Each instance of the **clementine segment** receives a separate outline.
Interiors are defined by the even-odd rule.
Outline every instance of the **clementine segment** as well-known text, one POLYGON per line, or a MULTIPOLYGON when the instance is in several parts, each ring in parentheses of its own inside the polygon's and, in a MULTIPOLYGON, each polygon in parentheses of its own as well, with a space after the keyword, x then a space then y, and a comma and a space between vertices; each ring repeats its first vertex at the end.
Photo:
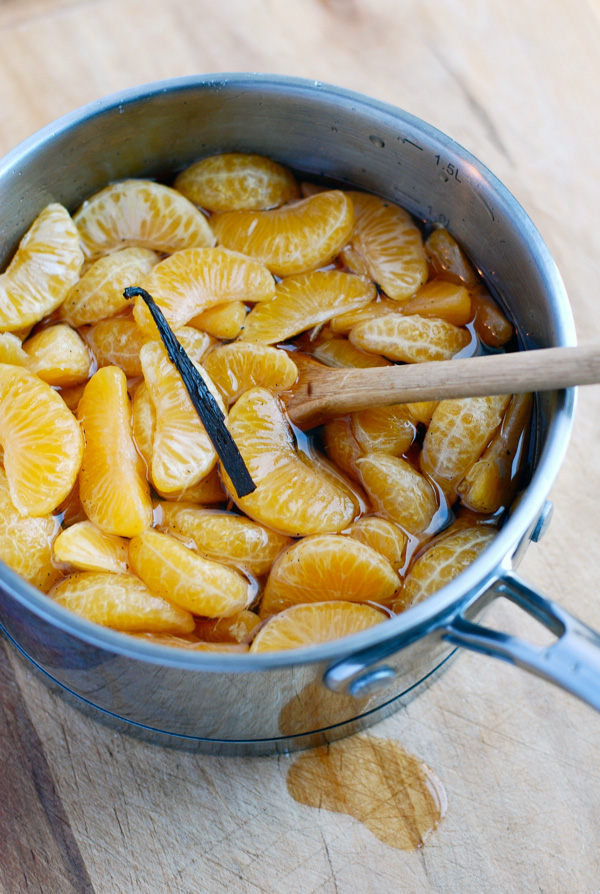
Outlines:
POLYGON ((355 461, 363 483, 374 506, 409 533, 418 534, 426 530, 431 524, 439 508, 435 492, 431 484, 408 462, 401 458, 382 453, 371 453, 355 461))
POLYGON ((434 276, 438 276, 464 286, 470 289, 476 286, 480 280, 475 270, 454 238, 445 228, 435 228, 425 242, 425 253, 434 276))
POLYGON ((365 516, 348 527, 343 533, 371 547, 384 556, 390 563, 395 572, 399 572, 404 563, 407 541, 407 536, 398 525, 386 519, 375 516, 365 516))
POLYGON ((384 407, 375 407, 351 414, 352 431, 357 442, 365 453, 377 452, 400 456, 408 451, 416 435, 416 430, 406 405, 401 404, 384 407))
POLYGON ((249 610, 243 610, 237 614, 226 618, 212 619, 199 618, 196 622, 195 633, 202 641, 213 643, 248 643, 252 638, 260 622, 259 615, 249 610))
POLYGON ((94 354, 98 367, 113 366, 119 366, 125 373, 127 377, 138 377, 142 375, 142 370, 139 356, 143 343, 142 335, 131 315, 104 320, 93 326, 85 332, 85 336, 94 354))
POLYGON ((238 153, 224 153, 200 160, 183 171, 175 180, 174 187, 194 203, 209 210, 218 212, 240 210, 264 210, 276 207, 299 197, 299 191, 295 178, 287 169, 267 158, 257 155, 238 153))
POLYGON ((240 301, 233 301, 209 309, 197 315, 190 320, 190 325, 219 339, 230 340, 236 338, 242 330, 247 314, 246 306, 240 301))
POLYGON ((21 366, 27 366, 28 360, 28 355, 23 349, 21 340, 16 334, 9 332, 0 333, 0 363, 21 366))
POLYGON ((424 317, 419 315, 404 316, 399 314, 394 314, 372 319, 356 326, 349 334, 350 341, 363 350, 382 355, 392 360, 411 363, 451 359, 471 343, 471 336, 468 330, 457 327, 441 319, 424 317))
POLYGON ((402 308, 403 314, 417 314, 424 317, 440 318, 456 326, 464 326, 472 317, 471 299, 468 291, 465 287, 452 282, 441 280, 433 280, 426 283, 402 308))
POLYGON ((340 338, 332 338, 317 345, 312 349, 313 356, 326 365, 336 368, 344 368, 348 367, 359 368, 368 368, 388 366, 392 365, 390 361, 383 357, 375 354, 366 352, 357 347, 348 340, 340 338))
POLYGON ((70 387, 82 383, 89 377, 93 368, 93 358, 87 346, 79 334, 69 326, 61 324, 43 329, 24 342, 24 350, 28 357, 27 368, 36 375, 51 386, 70 387))
POLYGON ((295 605, 272 617, 256 636, 250 647, 252 653, 276 651, 298 648, 303 648, 339 639, 365 630, 387 619, 385 614, 370 606, 348 602, 324 602, 318 603, 295 605))
POLYGON ((204 367, 226 398, 229 403, 235 402, 242 393, 253 387, 263 387, 274 392, 284 391, 292 387, 298 377, 298 370, 291 355, 284 351, 268 346, 238 342, 234 344, 223 345, 212 350, 205 359, 204 367))
POLYGON ((128 569, 128 543, 126 539, 113 535, 107 534, 95 526, 92 522, 85 520, 74 524, 61 532, 54 543, 54 558, 56 562, 68 564, 81 571, 103 571, 119 573, 125 573, 128 569))

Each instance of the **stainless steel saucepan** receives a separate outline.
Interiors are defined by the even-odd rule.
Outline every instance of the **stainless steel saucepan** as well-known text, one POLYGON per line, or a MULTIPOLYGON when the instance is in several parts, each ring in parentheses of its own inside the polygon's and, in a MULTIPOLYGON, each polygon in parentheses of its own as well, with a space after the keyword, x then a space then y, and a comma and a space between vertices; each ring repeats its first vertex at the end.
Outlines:
MULTIPOLYGON (((573 390, 538 395, 531 480, 500 533, 474 564, 441 591, 392 620, 351 638, 308 649, 262 655, 194 654, 145 643, 85 621, 53 603, 6 567, 0 566, 0 622, 7 636, 51 681, 99 717, 158 742, 218 753, 258 753, 306 746, 339 737, 374 722, 420 691, 459 645, 503 658, 548 679, 600 709, 600 636, 519 579, 514 570, 529 540, 537 540, 547 521, 547 495, 563 459, 573 419, 573 390), (559 637, 552 646, 541 648, 476 624, 486 607, 500 595, 513 600, 559 637)), ((311 176, 330 178, 385 196, 421 219, 447 225, 502 300, 519 333, 522 349, 575 344, 574 327, 563 284, 547 249, 529 218, 501 183, 472 156, 442 133, 404 112, 360 95, 315 82, 267 75, 226 74, 172 80, 129 90, 75 111, 27 140, 0 162, 1 264, 7 261, 23 233, 45 205, 58 200, 72 210, 108 182, 131 176, 163 177, 205 156, 231 150, 263 154, 311 176)))

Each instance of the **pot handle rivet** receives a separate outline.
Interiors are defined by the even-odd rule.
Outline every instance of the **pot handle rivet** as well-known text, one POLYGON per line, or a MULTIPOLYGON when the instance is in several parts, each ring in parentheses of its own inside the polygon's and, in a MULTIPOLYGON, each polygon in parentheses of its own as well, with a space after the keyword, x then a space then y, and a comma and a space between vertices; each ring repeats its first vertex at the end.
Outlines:
POLYGON ((539 516, 536 524, 531 534, 530 539, 534 542, 539 542, 547 531, 551 521, 553 513, 553 502, 547 499, 539 516))
POLYGON ((372 694, 385 688, 392 682, 396 675, 396 671, 390 666, 385 665, 369 671, 356 678, 349 684, 348 689, 349 694, 356 698, 361 698, 372 694))

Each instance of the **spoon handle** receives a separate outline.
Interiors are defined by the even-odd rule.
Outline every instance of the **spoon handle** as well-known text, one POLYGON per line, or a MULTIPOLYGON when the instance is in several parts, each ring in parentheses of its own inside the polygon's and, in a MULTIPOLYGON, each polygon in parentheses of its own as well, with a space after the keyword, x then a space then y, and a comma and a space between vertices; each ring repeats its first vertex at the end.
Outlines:
POLYGON ((371 407, 410 402, 502 394, 522 393, 557 389, 600 382, 600 345, 536 349, 505 354, 486 355, 464 359, 419 363, 367 369, 307 369, 286 405, 291 420, 301 428, 317 424, 335 416, 371 407))

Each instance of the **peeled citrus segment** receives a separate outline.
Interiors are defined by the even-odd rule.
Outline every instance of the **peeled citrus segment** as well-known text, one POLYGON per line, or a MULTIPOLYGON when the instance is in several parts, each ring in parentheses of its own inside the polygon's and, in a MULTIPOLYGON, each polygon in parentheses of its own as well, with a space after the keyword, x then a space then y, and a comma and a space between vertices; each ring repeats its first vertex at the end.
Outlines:
POLYGON ((346 602, 323 602, 317 603, 295 605, 272 617, 256 636, 250 647, 250 652, 265 652, 307 647, 339 639, 360 632, 386 620, 386 616, 378 610, 370 606, 346 602))
POLYGON ((326 423, 323 427, 324 446, 328 456, 341 470, 354 479, 358 478, 355 463, 363 454, 362 450, 352 430, 351 417, 341 417, 326 423))
POLYGON ((275 344, 330 319, 338 313, 363 306, 373 300, 375 292, 374 286, 363 278, 335 270, 317 271, 291 276, 276 285, 276 296, 270 301, 258 305, 248 314, 240 340, 244 342, 275 344))
POLYGON ((348 527, 343 533, 369 546, 385 557, 390 563, 394 571, 398 572, 404 564, 407 541, 407 536, 398 525, 386 519, 375 516, 365 516, 348 527))
POLYGON ((358 324, 381 316, 385 316, 391 313, 401 313, 402 307, 398 302, 385 298, 378 298, 362 308, 344 313, 336 316, 331 320, 330 324, 332 331, 339 334, 346 335, 358 324))
POLYGON ((268 346, 239 342, 215 348, 206 358, 203 366, 230 403, 234 402, 244 392, 253 387, 263 387, 274 392, 284 391, 292 387, 298 377, 298 369, 288 352, 268 346))
POLYGON ((437 405, 438 401, 426 401, 422 402, 419 402, 404 404, 411 420, 416 424, 420 424, 426 427, 429 425, 434 411, 437 405))
POLYGON ((143 342, 142 335, 131 315, 104 320, 91 327, 85 334, 86 338, 92 349, 99 368, 112 365, 120 367, 125 373, 127 377, 133 378, 143 375, 139 355, 143 342))
POLYGON ((471 320, 472 316, 471 298, 467 289, 463 286, 444 280, 433 280, 426 283, 402 308, 403 314, 417 314, 424 317, 431 317, 440 318, 456 326, 463 326, 471 320))
POLYGON ((236 338, 242 329, 246 318, 247 312, 245 305, 240 301, 233 301, 209 309, 191 319, 190 325, 217 338, 226 340, 236 338))
POLYGON ((156 427, 156 416, 146 383, 142 381, 137 386, 134 393, 132 403, 132 430, 135 447, 143 459, 145 464, 147 476, 151 481, 151 473, 153 444, 156 427))
POLYGON ((316 473, 322 476, 333 485, 340 488, 352 501, 356 515, 366 512, 369 506, 368 498, 354 476, 348 477, 333 463, 324 455, 315 449, 311 449, 309 454, 299 451, 298 455, 303 462, 316 473))
POLYGON ((395 314, 376 318, 358 325, 350 333, 349 337, 351 342, 364 350, 382 355, 392 360, 410 363, 451 359, 470 343, 471 336, 468 330, 457 327, 440 319, 433 319, 416 315, 406 316, 395 314))
POLYGON ((188 488, 168 493, 157 491, 160 498, 168 502, 179 503, 188 503, 194 505, 198 508, 198 504, 210 504, 227 503, 229 499, 222 485, 217 466, 206 477, 188 488))
POLYGON ((11 332, 0 333, 0 363, 21 366, 26 366, 28 362, 28 356, 22 346, 21 339, 11 332))
POLYGON ((355 226, 350 239, 351 248, 358 254, 367 267, 372 278, 392 300, 406 301, 426 282, 428 270, 421 233, 408 213, 397 205, 373 195, 351 191, 349 195, 354 205, 355 215, 355 226))
POLYGON ((203 159, 184 170, 175 180, 174 187, 194 203, 211 211, 221 212, 239 210, 264 210, 276 207, 299 197, 299 190, 293 174, 282 166, 267 158, 257 155, 238 153, 225 153, 203 159))
POLYGON ((172 536, 150 529, 131 540, 129 550, 131 568, 146 584, 151 592, 175 605, 201 616, 210 617, 220 617, 232 615, 248 607, 253 598, 247 579, 231 568, 202 557, 172 536))
POLYGON ((442 277, 470 289, 478 285, 480 278, 456 241, 445 228, 435 228, 425 242, 425 252, 433 275, 442 277))
MULTIPOLYGON (((204 247, 179 251, 157 265, 141 284, 152 296, 173 328, 177 329, 186 324, 194 317, 212 307, 234 301, 258 302, 272 299, 275 293, 275 283, 271 274, 263 264, 238 252, 221 247, 204 247)), ((142 298, 137 298, 135 308, 135 318, 143 331, 156 337, 156 327, 142 298)))
POLYGON ((245 517, 224 511, 196 508, 163 503, 160 508, 158 525, 163 530, 192 542, 199 553, 207 558, 229 565, 237 566, 245 569, 252 574, 259 576, 267 573, 278 554, 291 543, 290 538, 275 532, 245 517))
POLYGON ((74 217, 86 258, 93 259, 130 246, 145 248, 160 252, 171 253, 185 248, 213 245, 215 240, 207 219, 196 207, 177 191, 153 181, 132 179, 110 185, 94 195, 83 204, 74 217))
POLYGON ((479 460, 470 468, 458 488, 462 503, 476 512, 485 513, 496 513, 502 506, 507 507, 513 502, 519 480, 519 469, 522 464, 527 432, 530 424, 534 397, 529 393, 512 396, 501 425, 495 434, 479 460))
POLYGON ((514 328, 502 311, 497 303, 482 284, 472 289, 471 294, 472 305, 475 312, 474 327, 477 334, 483 343, 491 347, 500 347, 506 344, 514 335, 514 328))
POLYGON ((230 411, 228 425, 257 489, 246 497, 238 498, 228 476, 222 471, 225 486, 234 501, 250 517, 281 533, 293 536, 341 530, 353 520, 355 513, 353 502, 344 491, 307 467, 297 455, 290 431, 277 398, 264 389, 254 388, 242 395, 230 411))
POLYGON ((61 323, 44 329, 35 334, 24 343, 24 350, 28 356, 27 368, 48 384, 53 386, 68 387, 79 384, 86 380, 92 372, 93 358, 87 346, 79 334, 69 326, 61 323))
POLYGON ((372 453, 355 461, 364 486, 374 506, 409 533, 418 534, 426 530, 431 524, 439 508, 435 492, 431 484, 408 462, 401 458, 381 453, 372 453))
POLYGON ((287 276, 313 270, 330 262, 348 240, 354 223, 354 213, 351 199, 348 193, 335 190, 323 192, 270 211, 235 211, 218 215, 211 220, 219 243, 231 249, 250 255, 265 264, 277 276, 287 276))
POLYGON ((456 488, 469 469, 479 458, 501 422, 510 398, 507 394, 494 396, 444 400, 439 402, 434 412, 424 440, 420 461, 421 469, 437 482, 451 502, 456 498, 456 488))
POLYGON ((125 632, 136 632, 143 631, 186 634, 194 630, 194 621, 190 613, 152 594, 141 580, 129 574, 116 574, 109 572, 90 572, 75 573, 58 585, 51 594, 54 601, 90 621, 125 632))
POLYGON ((260 623, 260 619, 257 614, 249 610, 244 610, 230 617, 217 619, 197 619, 195 633, 202 641, 213 643, 249 643, 257 627, 260 623))
POLYGON ((348 602, 367 602, 384 603, 389 601, 401 583, 399 577, 385 558, 369 546, 355 539, 336 534, 324 534, 305 538, 293 544, 276 560, 269 575, 260 606, 261 618, 283 610, 294 604, 340 600, 348 602))
POLYGON ((0 330, 15 331, 37 322, 57 308, 77 281, 83 262, 83 257, 77 228, 65 208, 58 204, 50 204, 40 213, 22 240, 8 268, 0 276, 0 330))
POLYGON ((405 579, 401 597, 401 608, 421 601, 458 576, 464 569, 470 565, 497 534, 497 530, 486 525, 452 528, 432 540, 425 550, 415 561, 405 579))
POLYGON ((21 367, 0 363, 0 445, 4 450, 4 464, 13 504, 22 515, 42 516, 54 510, 66 497, 73 486, 80 468, 83 452, 83 441, 77 421, 58 393, 34 374, 21 367))
POLYGON ((175 336, 182 346, 190 359, 196 362, 201 362, 209 348, 214 344, 214 339, 206 332, 201 331, 191 325, 187 325, 179 328, 174 331, 175 336))
POLYGON ((77 283, 70 291, 60 309, 60 317, 75 327, 95 323, 110 317, 128 307, 129 303, 123 294, 124 288, 139 284, 150 272, 159 259, 158 255, 149 249, 134 247, 130 247, 115 252, 99 259, 88 269, 77 283))
POLYGON ((187 651, 200 652, 208 652, 232 654, 238 654, 248 652, 249 648, 247 644, 243 643, 227 643, 205 642, 200 641, 194 636, 187 637, 170 634, 152 633, 140 633, 138 634, 131 634, 137 639, 157 645, 183 649, 187 651))
MULTIPOLYGON (((155 426, 152 447, 152 458, 151 473, 153 482, 160 491, 171 492, 190 487, 206 476, 216 464, 217 455, 210 439, 192 404, 182 380, 177 370, 168 358, 165 350, 159 342, 150 341, 143 346, 140 357, 148 392, 154 409, 155 426)), ((224 412, 224 405, 216 388, 202 368, 196 364, 198 371, 224 412)))
POLYGON ((366 453, 377 452, 400 456, 408 451, 416 435, 416 429, 411 419, 406 405, 401 404, 384 407, 375 407, 354 413, 351 417, 353 434, 361 448, 366 453))
POLYGON ((105 367, 94 374, 86 386, 77 411, 85 437, 85 449, 80 475, 80 496, 82 504, 90 520, 107 533, 130 538, 140 533, 152 524, 152 505, 143 461, 136 451, 132 435, 131 412, 124 372, 116 367, 105 367))
POLYGON ((66 563, 82 571, 102 571, 118 573, 124 573, 128 571, 128 541, 123 538, 103 532, 90 521, 81 521, 63 530, 58 536, 54 544, 54 558, 57 562, 66 563))
POLYGON ((326 365, 336 368, 344 368, 348 367, 359 368, 368 368, 388 366, 392 365, 390 361, 383 357, 363 351, 344 338, 333 338, 314 347, 313 356, 326 365))
POLYGON ((34 518, 21 515, 14 505, 11 499, 7 477, 4 470, 0 464, 0 559, 31 584, 46 592, 60 579, 61 573, 52 563, 52 544, 59 531, 58 520, 49 514, 34 518))

